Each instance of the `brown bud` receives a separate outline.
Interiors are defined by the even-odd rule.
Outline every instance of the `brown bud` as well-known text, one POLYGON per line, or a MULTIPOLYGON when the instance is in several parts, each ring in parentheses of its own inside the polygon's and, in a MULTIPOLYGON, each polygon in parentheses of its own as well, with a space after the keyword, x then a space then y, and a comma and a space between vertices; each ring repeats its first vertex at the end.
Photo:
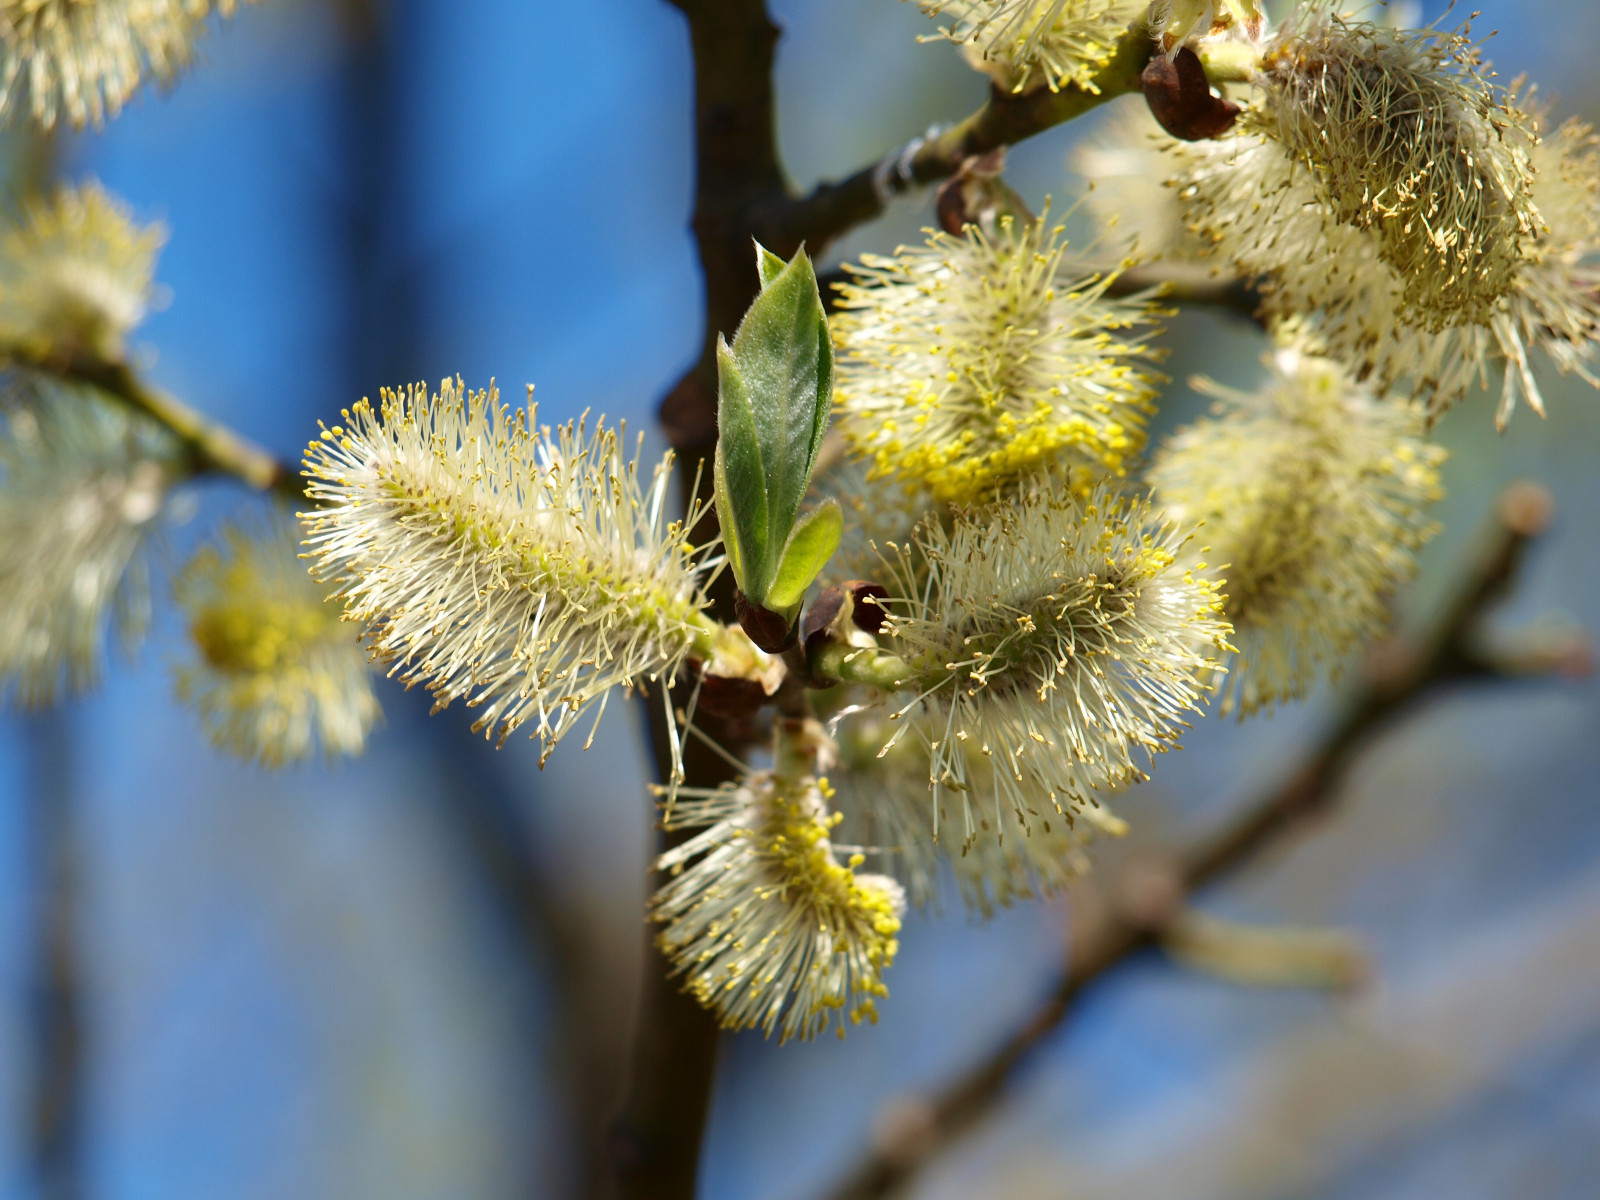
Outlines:
POLYGON ((1132 856, 1124 863, 1116 878, 1113 902, 1122 919, 1137 929, 1151 931, 1163 929, 1181 914, 1187 899, 1181 871, 1176 861, 1169 856, 1158 852, 1151 851, 1132 856))
POLYGON ((841 585, 848 590, 853 602, 851 618, 857 627, 868 633, 875 635, 881 631, 888 614, 885 603, 888 595, 887 589, 881 585, 870 581, 854 580, 841 585))
POLYGON ((823 589, 808 606, 802 624, 802 631, 808 656, 825 642, 836 625, 848 599, 848 595, 842 586, 834 585, 823 589))
POLYGON ((1499 498, 1499 517, 1508 530, 1523 537, 1537 537, 1547 531, 1555 515, 1555 501, 1549 490, 1540 484, 1528 481, 1520 481, 1506 488, 1499 498))
POLYGON ((697 704, 698 708, 714 716, 725 718, 735 718, 753 714, 769 699, 760 681, 750 679, 734 678, 707 674, 702 678, 697 704))
POLYGON ((1182 140, 1195 141, 1218 137, 1232 127, 1241 110, 1239 105, 1214 95, 1200 59, 1192 50, 1184 46, 1171 61, 1159 54, 1152 58, 1141 75, 1141 85, 1150 110, 1158 122, 1171 135, 1182 140))
POLYGON ((1002 216, 1008 215, 1021 222, 1031 222, 1034 218, 1021 197, 1004 182, 1005 148, 1001 147, 984 155, 967 157, 953 176, 940 186, 936 195, 935 212, 940 227, 951 235, 960 236, 967 225, 976 225, 992 235, 1002 216))
POLYGON ((798 638, 796 626, 780 614, 753 603, 740 591, 736 589, 734 597, 736 614, 743 629, 760 649, 769 653, 781 653, 797 642, 798 638))
MULTIPOLYGON (((875 635, 881 630, 887 613, 879 601, 887 597, 887 590, 881 585, 868 581, 855 580, 825 588, 808 607, 802 626, 808 662, 831 641, 845 639, 850 625, 875 635)), ((812 676, 811 687, 831 686, 838 681, 812 676)))

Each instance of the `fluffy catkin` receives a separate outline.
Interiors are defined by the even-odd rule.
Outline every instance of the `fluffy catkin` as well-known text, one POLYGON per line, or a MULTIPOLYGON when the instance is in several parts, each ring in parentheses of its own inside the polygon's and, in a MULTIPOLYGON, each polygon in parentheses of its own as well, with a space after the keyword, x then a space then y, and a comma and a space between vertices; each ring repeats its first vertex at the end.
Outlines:
POLYGON ((962 236, 934 233, 923 247, 901 250, 892 257, 865 256, 852 281, 841 288, 841 310, 831 322, 839 353, 835 400, 840 426, 854 453, 871 462, 872 472, 951 504, 987 500, 1024 478, 1063 464, 1120 474, 1143 445, 1145 423, 1157 380, 1141 331, 1158 313, 1147 297, 1114 299, 1105 295, 1112 278, 1068 257, 1062 230, 1046 220, 1020 225, 1005 216, 993 237, 970 225, 962 236))
POLYGON ((1028 490, 1010 506, 923 525, 911 544, 893 548, 882 577, 889 590, 888 646, 907 664, 899 686, 911 696, 891 717, 903 726, 884 746, 885 754, 911 729, 926 747, 928 803, 935 833, 971 846, 992 815, 994 829, 1006 828, 1008 811, 1027 829, 1042 806, 1065 815, 1095 804, 1090 792, 1143 778, 1142 761, 1172 746, 1206 697, 1209 651, 1228 647, 1217 585, 1200 578, 1179 561, 1188 536, 1140 500, 1102 483, 1082 499, 1053 489, 1028 490), (959 826, 948 831, 941 816, 947 796, 959 808, 959 826))
POLYGON ((338 605, 310 575, 299 557, 299 531, 289 520, 279 518, 257 533, 230 527, 219 543, 202 547, 174 582, 174 596, 187 615, 194 656, 177 671, 176 683, 179 699, 197 709, 212 743, 231 754, 272 768, 304 760, 319 746, 327 757, 359 754, 380 713, 358 631, 341 620, 338 605))
POLYGON ((619 431, 572 422, 554 431, 537 426, 535 413, 501 406, 496 390, 469 392, 447 379, 433 397, 421 385, 356 405, 305 452, 309 495, 322 506, 305 515, 306 547, 317 577, 333 586, 350 618, 366 625, 370 647, 408 682, 424 682, 441 707, 459 698, 481 710, 474 727, 503 737, 531 720, 547 755, 579 715, 616 688, 674 674, 700 639, 711 658, 704 586, 713 562, 688 543, 684 525, 666 518, 671 454, 658 463, 647 486, 641 484, 638 456, 626 457, 619 431))
POLYGON ((1180 431, 1159 449, 1147 475, 1158 503, 1180 521, 1202 522, 1206 553, 1222 583, 1239 655, 1231 664, 1222 706, 1246 713, 1305 695, 1318 680, 1340 669, 1352 650, 1381 631, 1388 617, 1387 598, 1415 569, 1415 551, 1436 531, 1427 508, 1441 494, 1438 471, 1446 452, 1424 441, 1425 416, 1419 405, 1377 396, 1354 380, 1347 369, 1302 340, 1285 345, 1269 358, 1271 376, 1260 390, 1249 394, 1197 379, 1195 386, 1219 398, 1217 413, 1180 431))
POLYGON ((842 1037, 844 1021, 877 1020, 876 1001, 888 994, 881 977, 896 955, 905 895, 893 878, 856 874, 859 856, 840 864, 829 839, 839 818, 826 807, 830 790, 825 780, 781 778, 773 772, 757 772, 737 785, 710 792, 682 789, 666 817, 667 828, 701 828, 701 832, 659 858, 656 869, 672 873, 652 902, 652 917, 663 925, 658 941, 691 992, 730 1029, 759 1028, 784 1040, 814 1037, 834 1025, 842 1037))

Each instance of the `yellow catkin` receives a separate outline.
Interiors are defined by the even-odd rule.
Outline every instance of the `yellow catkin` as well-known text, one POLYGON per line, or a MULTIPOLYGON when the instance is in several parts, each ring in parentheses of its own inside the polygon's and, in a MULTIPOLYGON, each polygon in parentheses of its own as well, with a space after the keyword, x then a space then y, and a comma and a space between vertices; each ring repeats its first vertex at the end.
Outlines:
POLYGON ((536 412, 507 410, 494 390, 471 392, 448 379, 432 397, 424 386, 385 394, 379 407, 363 401, 344 413, 345 424, 328 428, 305 452, 309 495, 321 505, 306 516, 306 548, 318 577, 333 586, 349 617, 367 627, 368 644, 408 682, 424 682, 442 707, 460 698, 480 710, 475 727, 502 738, 529 721, 549 752, 582 712, 603 702, 610 690, 674 674, 707 629, 705 584, 721 561, 688 544, 685 523, 667 519, 670 453, 642 486, 638 453, 626 456, 619 431, 572 422, 556 430, 537 427, 536 412))
POLYGON ((147 80, 167 86, 191 63, 207 17, 214 12, 228 17, 236 8, 235 0, 0 0, 0 119, 26 114, 47 130, 63 119, 75 127, 98 126, 117 115, 125 103, 147 80))
POLYGON ((1266 51, 1260 75, 1262 102, 1246 114, 1244 125, 1265 133, 1283 146, 1291 161, 1305 169, 1323 205, 1336 221, 1373 232, 1379 256, 1402 282, 1401 301, 1409 322, 1436 332, 1451 325, 1487 322, 1497 302, 1510 293, 1525 258, 1525 243, 1544 227, 1532 194, 1531 144, 1538 139, 1533 122, 1489 76, 1468 30, 1397 30, 1339 17, 1324 2, 1305 5, 1266 51))
POLYGON ((1148 476, 1158 503, 1181 520, 1201 523, 1212 572, 1222 580, 1239 654, 1230 666, 1223 706, 1246 713, 1304 695, 1319 679, 1340 669, 1352 650, 1381 630, 1388 617, 1387 596, 1415 570, 1415 552, 1436 530, 1426 509, 1441 494, 1439 470, 1446 452, 1424 441, 1425 416, 1419 405, 1376 396, 1353 379, 1344 366, 1317 353, 1315 344, 1297 339, 1269 358, 1272 374, 1260 391, 1246 394, 1201 380, 1196 384, 1220 399, 1220 412, 1179 431, 1157 452, 1148 476))
POLYGON ((893 257, 864 256, 831 324, 840 350, 836 381, 836 405, 841 427, 855 454, 870 462, 874 476, 892 477, 941 501, 959 504, 985 500, 1029 475, 1067 465, 1120 475, 1140 450, 1157 377, 1138 327, 1150 325, 1156 313, 1146 300, 1107 298, 1110 276, 1091 273, 1067 258, 1062 230, 1045 220, 1018 226, 1007 216, 993 236, 971 226, 962 237, 934 233, 923 248, 901 250, 893 257))
POLYGON ((1145 12, 1147 0, 941 0, 923 3, 924 12, 947 19, 939 35, 963 47, 971 65, 987 74, 1004 90, 1022 92, 1047 87, 1053 91, 1072 86, 1096 93, 1095 75, 1114 57, 1118 41, 1145 12))
POLYGON ((148 563, 141 549, 159 522, 170 486, 185 472, 184 454, 165 431, 88 389, 61 384, 40 373, 20 373, 8 379, 0 411, 0 675, 0 688, 28 704, 47 704, 97 683, 112 634, 126 646, 136 643, 148 625, 148 563))
POLYGON ((771 772, 758 772, 738 785, 706 793, 684 788, 665 818, 669 828, 706 828, 658 860, 657 868, 673 874, 652 901, 652 916, 663 925, 658 941, 691 992, 730 1029, 761 1028, 767 1035, 805 1039, 864 1020, 877 1022, 877 1001, 889 994, 881 977, 896 957, 905 895, 893 878, 855 873, 861 856, 840 864, 829 837, 840 818, 826 808, 827 782, 813 778, 781 779, 771 772))
POLYGON ((176 682, 180 699, 198 710, 212 743, 231 754, 272 768, 303 760, 319 745, 328 757, 359 754, 379 713, 358 631, 341 620, 339 607, 311 577, 298 555, 298 529, 281 519, 255 535, 237 527, 226 531, 221 543, 203 547, 174 582, 174 595, 187 614, 194 656, 178 670, 176 682))
POLYGON ((1171 747, 1208 695, 1209 652, 1229 648, 1217 584, 1196 576, 1180 558, 1188 535, 1143 502, 1102 483, 1082 499, 1050 489, 1030 490, 995 512, 924 523, 912 543, 893 549, 880 574, 889 591, 888 643, 909 667, 896 715, 902 731, 885 744, 885 753, 910 729, 925 739, 929 809, 939 836, 968 847, 980 837, 989 816, 1002 828, 1007 811, 1029 829, 1040 809, 1066 814, 1094 806, 1093 793, 1140 779, 1148 758, 1171 747), (939 819, 947 798, 955 809, 949 829, 939 819))
POLYGON ((83 354, 115 360, 124 354, 126 335, 142 321, 152 305, 154 268, 167 234, 161 224, 137 225, 125 205, 94 183, 60 189, 50 198, 27 203, 18 222, 0 233, 0 352, 32 359, 67 359, 83 354))

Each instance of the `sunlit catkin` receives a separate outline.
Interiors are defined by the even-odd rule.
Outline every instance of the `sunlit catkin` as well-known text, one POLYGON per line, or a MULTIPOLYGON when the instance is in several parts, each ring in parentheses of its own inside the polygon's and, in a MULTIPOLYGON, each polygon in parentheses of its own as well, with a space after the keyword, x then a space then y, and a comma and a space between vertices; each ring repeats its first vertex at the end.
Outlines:
POLYGON ((924 10, 948 19, 940 33, 963 47, 972 65, 990 75, 1002 90, 1021 92, 1047 87, 1054 91, 1072 85, 1097 94, 1096 74, 1113 58, 1120 39, 1145 10, 1145 0, 945 0, 923 4, 924 10))
POLYGON ((503 407, 495 390, 470 392, 448 379, 431 399, 425 387, 385 393, 379 407, 362 400, 305 452, 309 495, 322 506, 305 515, 306 547, 317 577, 333 585, 349 617, 366 625, 370 646, 408 682, 424 682, 442 707, 459 698, 482 710, 474 727, 503 737, 527 721, 533 722, 546 756, 579 715, 615 688, 673 674, 706 632, 705 556, 688 545, 683 525, 667 520, 669 454, 641 487, 638 456, 626 457, 619 431, 570 423, 554 431, 537 427, 534 413, 503 407))
POLYGON ((969 846, 986 831, 1007 829, 1010 812, 1026 829, 1041 806, 1068 815, 1096 803, 1088 793, 1143 778, 1142 762, 1172 746, 1206 696, 1209 653, 1228 645, 1217 585, 1199 578, 1179 561, 1187 536, 1139 500, 1100 484, 1083 500, 1049 490, 1027 493, 993 513, 924 524, 913 543, 898 548, 885 563, 889 644, 906 665, 899 687, 908 694, 892 717, 925 741, 929 812, 939 838, 969 846), (945 818, 946 800, 958 811, 945 818))
POLYGON ((12 380, 0 401, 0 616, 0 687, 28 705, 44 705, 98 682, 111 633, 128 646, 142 637, 148 618, 148 568, 140 552, 179 473, 180 454, 165 433, 91 391, 26 377, 12 380))
POLYGON ((1135 262, 1162 261, 1171 269, 1196 263, 1210 251, 1210 245, 1193 231, 1173 178, 1179 168, 1169 139, 1144 104, 1115 109, 1098 131, 1075 147, 1070 165, 1089 187, 1082 203, 1099 228, 1098 244, 1135 262))
POLYGON ((1260 0, 1153 0, 1148 6, 1148 23, 1152 36, 1164 54, 1172 57, 1187 41, 1232 27, 1244 36, 1253 40, 1262 37, 1266 22, 1260 0))
POLYGON ((1322 0, 1302 6, 1265 53, 1259 77, 1262 102, 1247 112, 1244 123, 1269 135, 1307 172, 1320 201, 1338 222, 1373 231, 1380 256, 1401 282, 1401 299, 1407 322, 1437 331, 1451 325, 1487 322, 1497 302, 1511 292, 1524 258, 1524 242, 1543 227, 1533 196, 1529 150, 1536 136, 1534 124, 1490 78, 1466 26, 1450 34, 1434 28, 1401 31, 1340 17, 1322 0))
POLYGON ((221 544, 203 546, 174 582, 174 595, 187 616, 194 657, 176 673, 179 698, 197 710, 213 743, 230 754, 273 768, 309 758, 319 743, 326 757, 359 754, 379 712, 358 630, 341 620, 339 607, 309 574, 299 556, 299 531, 285 519, 255 535, 238 528, 228 529, 221 544))
POLYGON ((829 839, 838 818, 828 810, 826 781, 758 772, 737 785, 705 793, 685 788, 665 818, 669 828, 705 828, 658 860, 657 868, 673 875, 655 895, 651 912, 663 926, 658 941, 688 989, 730 1029, 757 1028, 785 1039, 814 1037, 834 1025, 842 1036, 845 1021, 877 1020, 876 1001, 888 994, 881 977, 894 960, 904 904, 902 888, 888 877, 856 874, 861 858, 840 864, 829 839))
POLYGON ((1218 412, 1175 434, 1156 454, 1148 475, 1158 503, 1180 520, 1205 523, 1200 536, 1222 582, 1239 655, 1231 662, 1223 706, 1247 712, 1304 695, 1321 678, 1340 669, 1352 650, 1382 630, 1387 618, 1386 598, 1415 571, 1415 551, 1436 531, 1426 509, 1441 494, 1438 471, 1446 452, 1423 441, 1425 418, 1421 406, 1376 396, 1354 381, 1342 365, 1295 341, 1270 357, 1271 377, 1259 391, 1249 394, 1197 379, 1196 386, 1219 398, 1218 412))
POLYGON ((47 130, 63 119, 74 126, 99 125, 114 116, 147 79, 166 86, 191 62, 206 19, 214 11, 227 17, 236 9, 235 0, 0 0, 0 120, 25 113, 47 130))
POLYGON ((161 224, 139 225, 125 206, 93 182, 76 188, 62 188, 50 198, 27 203, 18 222, 0 233, 0 356, 36 361, 67 361, 80 354, 114 360, 123 356, 126 336, 143 320, 152 304, 154 265, 167 234, 161 224))
MULTIPOLYGON (((1089 869, 1088 845, 1099 835, 1119 836, 1127 827, 1098 800, 1066 816, 1056 812, 1048 796, 1023 793, 1022 808, 995 807, 988 797, 974 803, 982 815, 979 833, 969 844, 948 836, 936 841, 925 748, 932 734, 916 730, 896 742, 885 756, 877 754, 895 728, 876 711, 845 722, 839 732, 840 768, 829 776, 837 791, 834 801, 843 819, 833 836, 841 849, 864 854, 868 862, 904 885, 910 903, 919 907, 940 907, 946 867, 964 907, 985 918, 1017 901, 1056 894, 1089 869)), ((948 828, 950 795, 945 792, 941 822, 948 828)), ((914 722, 929 719, 924 713, 903 718, 914 722)))
POLYGON ((1119 474, 1141 447, 1156 379, 1140 329, 1154 321, 1155 310, 1145 299, 1112 299, 1105 294, 1112 278, 1069 259, 1061 228, 1044 220, 1019 226, 1006 216, 993 236, 971 225, 961 237, 936 232, 922 248, 902 249, 892 257, 866 255, 841 293, 841 310, 831 322, 840 351, 836 381, 838 421, 853 451, 871 462, 873 471, 953 504, 986 500, 1026 476, 1064 464, 1119 474))

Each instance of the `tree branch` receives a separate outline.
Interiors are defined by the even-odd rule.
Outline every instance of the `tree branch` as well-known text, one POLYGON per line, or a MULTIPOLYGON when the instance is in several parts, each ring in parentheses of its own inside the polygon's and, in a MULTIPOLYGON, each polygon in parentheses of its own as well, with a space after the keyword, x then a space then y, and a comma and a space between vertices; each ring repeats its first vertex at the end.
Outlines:
POLYGON ((80 808, 75 799, 71 767, 73 759, 69 717, 57 709, 28 715, 22 726, 30 771, 25 790, 36 871, 32 993, 33 1054, 30 1123, 32 1167, 39 1196, 46 1200, 78 1200, 83 1194, 83 1121, 86 1095, 83 1038, 82 965, 77 924, 82 891, 80 808))
POLYGON ((178 399, 142 381, 126 363, 81 356, 64 361, 52 359, 22 360, 14 353, 7 356, 11 362, 66 381, 89 385, 156 422, 172 433, 185 450, 196 473, 227 475, 258 491, 275 493, 288 500, 305 501, 304 486, 299 471, 219 422, 213 420, 178 399))
MULTIPOLYGON (((1118 903, 1086 916, 1086 927, 1075 932, 1072 961, 1046 1001, 985 1059, 915 1106, 901 1137, 885 1139, 830 1194, 833 1200, 868 1200, 888 1196, 908 1183, 930 1160, 982 1120, 1002 1096, 1015 1068, 1059 1026, 1082 990, 1141 949, 1157 945, 1166 924, 1180 915, 1191 894, 1242 869, 1337 800, 1336 790, 1353 761, 1381 727, 1442 687, 1468 680, 1526 677, 1495 673, 1476 648, 1484 615, 1504 596, 1517 575, 1530 541, 1546 529, 1553 505, 1545 490, 1525 483, 1509 489, 1500 500, 1496 522, 1481 557, 1459 584, 1417 647, 1394 644, 1376 654, 1336 720, 1306 760, 1277 787, 1246 805, 1229 825, 1157 869, 1145 863, 1136 878, 1124 878, 1118 903)), ((1560 661, 1570 670, 1570 656, 1560 661)))
MULTIPOLYGON (((692 223, 704 281, 704 323, 701 358, 660 405, 663 432, 683 456, 681 480, 685 512, 709 498, 711 474, 707 457, 716 440, 716 375, 714 350, 718 333, 732 333, 758 288, 751 213, 788 192, 778 160, 772 70, 778 34, 762 0, 668 0, 686 15, 694 68, 696 187, 692 223)), ((651 940, 646 949, 630 1071, 610 1142, 613 1193, 624 1200, 693 1200, 719 1034, 715 1019, 670 976, 670 965, 651 940)), ((685 783, 713 788, 732 776, 728 766, 697 742, 684 748, 685 783)), ((663 779, 669 769, 671 735, 664 719, 663 697, 652 688, 649 713, 655 757, 663 779)), ((732 622, 732 578, 725 573, 714 592, 716 617, 732 622)), ((712 739, 737 746, 737 729, 701 717, 712 739)), ((718 531, 709 503, 704 519, 691 536, 697 544, 707 544, 718 531)), ((771 243, 771 248, 787 255, 792 247, 771 243)))
POLYGON ((1123 33, 1112 57, 1087 86, 1070 85, 1054 92, 1046 88, 1018 95, 993 87, 984 106, 954 126, 917 139, 840 182, 822 184, 806 196, 781 200, 756 214, 756 223, 774 245, 793 246, 806 242, 814 257, 836 237, 880 214, 891 197, 952 176, 968 157, 982 155, 1001 147, 1013 145, 1081 115, 1115 97, 1140 90, 1140 77, 1154 49, 1146 24, 1140 20, 1123 33))

